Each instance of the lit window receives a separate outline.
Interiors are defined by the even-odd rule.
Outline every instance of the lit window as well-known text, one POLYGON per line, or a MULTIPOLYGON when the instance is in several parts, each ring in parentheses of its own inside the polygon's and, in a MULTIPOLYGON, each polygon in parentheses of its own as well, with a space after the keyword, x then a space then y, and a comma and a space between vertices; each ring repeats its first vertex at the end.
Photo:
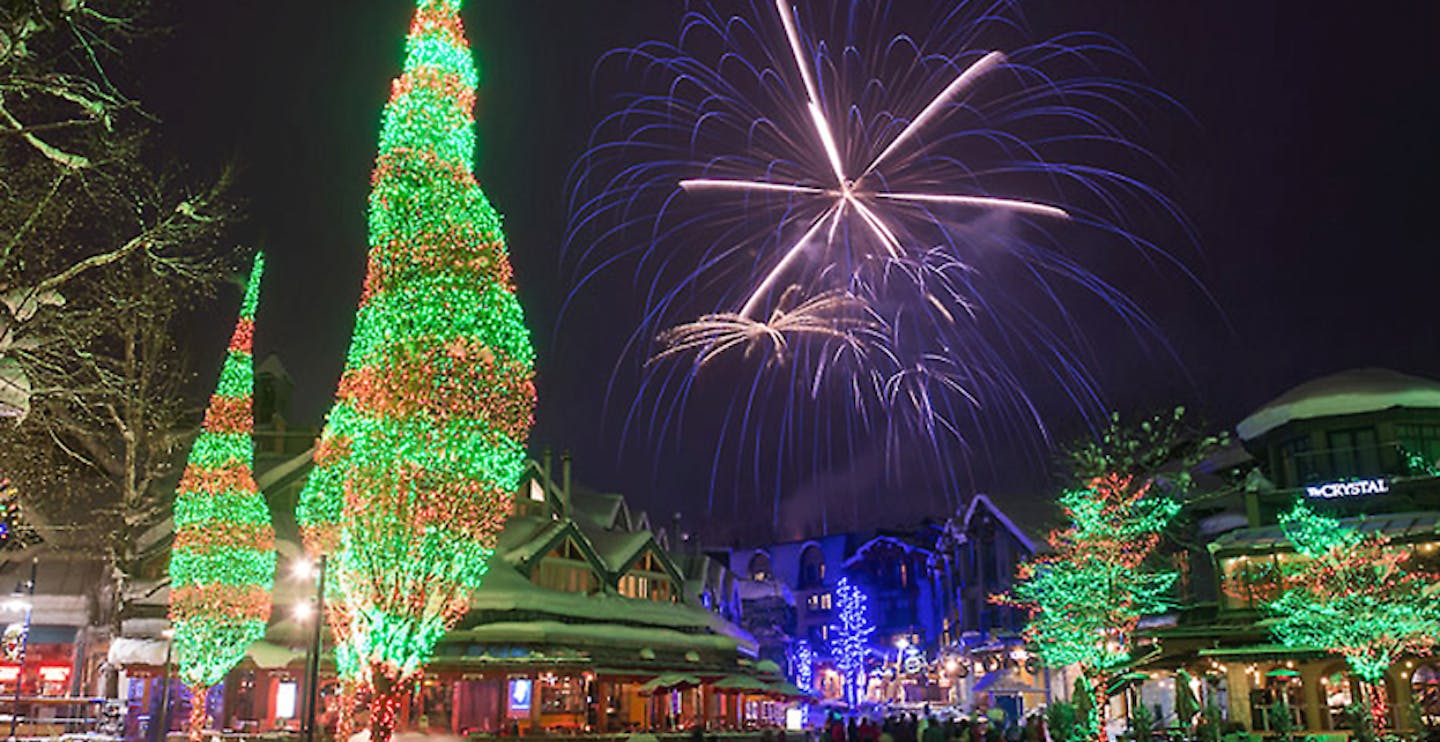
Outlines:
POLYGON ((277 688, 275 706, 275 717, 288 719, 296 717, 296 707, 298 684, 293 681, 280 682, 277 688))
POLYGON ((529 497, 532 501, 539 502, 545 502, 545 494, 543 489, 537 479, 531 479, 529 489, 529 497))

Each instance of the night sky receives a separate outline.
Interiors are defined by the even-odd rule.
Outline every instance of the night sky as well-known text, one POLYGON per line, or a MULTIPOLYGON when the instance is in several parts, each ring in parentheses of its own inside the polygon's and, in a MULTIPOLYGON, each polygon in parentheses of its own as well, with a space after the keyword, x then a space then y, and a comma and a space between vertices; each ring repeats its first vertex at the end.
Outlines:
MULTIPOLYGON (((1039 0, 1020 4, 1036 39, 1082 29, 1108 34, 1131 49, 1148 70, 1150 83, 1177 99, 1190 114, 1158 117, 1145 141, 1174 171, 1166 187, 1198 228, 1201 252, 1185 253, 1215 304, 1172 275, 1138 276, 1136 293, 1164 330, 1179 360, 1157 358, 1129 341, 1102 348, 1100 375, 1111 407, 1140 411, 1185 402, 1222 427, 1299 381, 1346 368, 1371 365, 1440 377, 1436 324, 1440 270, 1432 226, 1437 179, 1436 4, 1423 2, 1174 2, 1039 0)), ((291 3, 182 3, 173 12, 174 34, 149 44, 141 62, 138 96, 159 116, 172 153, 203 174, 232 159, 241 167, 236 189, 248 208, 240 239, 263 246, 271 260, 257 330, 257 355, 278 352, 297 383, 294 421, 318 423, 331 402, 350 332, 365 261, 365 203, 380 113, 399 65, 412 4, 406 0, 305 0, 291 3)), ((571 287, 559 257, 565 222, 566 176, 603 107, 590 71, 603 51, 652 39, 673 39, 683 4, 674 0, 469 0, 464 15, 483 75, 479 97, 480 183, 503 214, 520 294, 538 345, 540 403, 533 443, 574 450, 577 478, 597 488, 623 491, 663 522, 675 511, 705 516, 711 443, 701 433, 675 443, 657 467, 646 450, 620 446, 616 414, 602 412, 605 386, 635 308, 626 295, 585 295, 576 315, 556 328, 558 309, 571 287)), ((1008 498, 1023 520, 1039 520, 1048 476, 1032 459, 1002 459, 976 471, 973 486, 1008 498)), ((949 494, 911 480, 899 498, 878 497, 876 487, 853 492, 847 517, 901 519, 943 508, 949 494)), ((714 520, 769 519, 771 492, 734 497, 727 491, 714 505, 714 520)), ((1081 431, 1080 420, 1050 419, 1058 436, 1081 431)), ((821 492, 834 478, 819 477, 794 489, 821 492)))

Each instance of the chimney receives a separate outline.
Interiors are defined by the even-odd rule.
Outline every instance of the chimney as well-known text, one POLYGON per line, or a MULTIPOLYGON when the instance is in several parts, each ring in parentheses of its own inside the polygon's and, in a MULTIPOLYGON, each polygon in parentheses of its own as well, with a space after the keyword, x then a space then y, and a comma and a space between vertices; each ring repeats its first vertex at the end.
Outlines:
POLYGON ((562 514, 567 517, 573 517, 571 511, 571 456, 568 450, 562 453, 561 458, 562 477, 561 490, 562 514))

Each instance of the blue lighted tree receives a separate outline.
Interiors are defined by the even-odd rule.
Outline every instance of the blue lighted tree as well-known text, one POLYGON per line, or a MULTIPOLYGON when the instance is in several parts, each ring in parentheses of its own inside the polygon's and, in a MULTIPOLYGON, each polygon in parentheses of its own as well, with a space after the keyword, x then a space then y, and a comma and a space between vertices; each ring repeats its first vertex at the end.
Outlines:
POLYGON ((791 677, 796 686, 807 692, 812 691, 814 686, 813 678, 814 652, 808 640, 804 639, 799 639, 791 646, 790 659, 791 677))
POLYGON ((841 578, 836 589, 836 601, 839 623, 831 626, 831 653, 844 681, 844 694, 846 702, 852 705, 858 704, 861 699, 865 682, 865 660, 868 650, 869 637, 876 630, 868 615, 868 599, 860 589, 850 584, 848 578, 841 578))

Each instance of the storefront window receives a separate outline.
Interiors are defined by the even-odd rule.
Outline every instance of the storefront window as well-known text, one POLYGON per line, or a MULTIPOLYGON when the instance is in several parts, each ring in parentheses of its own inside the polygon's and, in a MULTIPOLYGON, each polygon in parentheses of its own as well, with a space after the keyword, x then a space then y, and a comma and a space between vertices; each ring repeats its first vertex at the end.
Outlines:
POLYGON ((1350 683, 1348 677, 1344 673, 1338 672, 1322 678, 1322 691, 1326 700, 1326 705, 1335 728, 1342 728, 1344 724, 1345 714, 1354 701, 1350 683))
POLYGON ((1416 711, 1423 726, 1432 729, 1440 726, 1440 664, 1425 664, 1417 668, 1411 678, 1412 689, 1416 711))
POLYGON ((547 676, 542 677, 540 686, 541 694, 541 711, 545 714, 579 714, 585 712, 585 684, 583 678, 570 676, 547 676))

